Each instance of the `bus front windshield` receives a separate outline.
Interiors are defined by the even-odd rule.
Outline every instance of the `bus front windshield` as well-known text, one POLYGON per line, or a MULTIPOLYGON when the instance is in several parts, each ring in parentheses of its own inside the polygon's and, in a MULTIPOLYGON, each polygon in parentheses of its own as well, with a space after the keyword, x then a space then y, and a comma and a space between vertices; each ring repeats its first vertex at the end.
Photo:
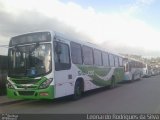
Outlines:
POLYGON ((49 43, 42 43, 44 44, 37 43, 39 44, 22 45, 16 46, 9 49, 9 77, 19 76, 22 77, 37 77, 45 74, 51 71, 51 44, 49 43))

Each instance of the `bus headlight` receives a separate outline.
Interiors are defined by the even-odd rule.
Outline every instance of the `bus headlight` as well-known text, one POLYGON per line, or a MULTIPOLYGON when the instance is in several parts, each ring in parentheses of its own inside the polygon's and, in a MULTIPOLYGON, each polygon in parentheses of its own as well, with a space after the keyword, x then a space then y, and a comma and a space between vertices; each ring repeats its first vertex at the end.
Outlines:
POLYGON ((51 79, 48 79, 42 83, 41 84, 39 87, 40 89, 44 89, 48 87, 53 80, 53 78, 49 78, 51 79))
POLYGON ((6 83, 7 88, 12 89, 14 89, 13 85, 8 81, 7 80, 7 85, 6 83))

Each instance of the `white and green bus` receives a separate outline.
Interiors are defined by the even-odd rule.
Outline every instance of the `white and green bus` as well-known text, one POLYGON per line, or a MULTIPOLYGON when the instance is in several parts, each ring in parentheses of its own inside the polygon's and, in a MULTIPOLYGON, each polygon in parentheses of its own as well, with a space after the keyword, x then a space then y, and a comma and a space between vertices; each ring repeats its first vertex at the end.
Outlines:
POLYGON ((126 58, 123 59, 125 70, 124 80, 131 81, 141 79, 143 77, 143 73, 144 65, 142 61, 139 61, 135 59, 131 58, 124 57, 126 58))
POLYGON ((108 86, 114 87, 117 83, 123 80, 124 76, 123 58, 119 55, 107 52, 103 50, 103 49, 92 44, 84 41, 74 40, 61 34, 54 31, 45 31, 43 32, 37 32, 29 33, 12 37, 10 41, 8 53, 9 59, 9 69, 7 83, 7 94, 10 98, 29 99, 53 99, 65 96, 72 95, 76 99, 80 97, 82 93, 89 90, 98 88, 108 86))

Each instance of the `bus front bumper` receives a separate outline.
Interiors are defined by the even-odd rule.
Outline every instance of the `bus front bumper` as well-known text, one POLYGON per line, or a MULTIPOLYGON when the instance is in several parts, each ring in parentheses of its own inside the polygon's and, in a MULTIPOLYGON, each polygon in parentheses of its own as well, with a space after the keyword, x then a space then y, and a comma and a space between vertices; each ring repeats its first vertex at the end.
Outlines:
POLYGON ((52 85, 47 88, 45 89, 29 90, 21 90, 11 89, 7 88, 7 95, 9 98, 18 99, 54 99, 54 86, 52 85))

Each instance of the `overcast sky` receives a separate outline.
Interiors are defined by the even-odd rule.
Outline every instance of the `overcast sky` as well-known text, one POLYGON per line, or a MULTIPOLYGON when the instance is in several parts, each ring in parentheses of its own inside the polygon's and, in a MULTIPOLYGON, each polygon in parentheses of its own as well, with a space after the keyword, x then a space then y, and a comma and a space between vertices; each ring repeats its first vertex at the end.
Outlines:
MULTIPOLYGON (((0 0, 0 45, 7 45, 9 40, 12 36, 27 32, 43 30, 44 29, 53 29, 63 33, 68 34, 76 38, 89 41, 97 44, 107 49, 110 49, 114 51, 119 53, 138 54, 146 56, 160 56, 160 23, 159 25, 160 17, 159 13, 160 9, 160 0, 0 0)), ((5 54, 8 53, 1 49, 0 54, 5 54)))

